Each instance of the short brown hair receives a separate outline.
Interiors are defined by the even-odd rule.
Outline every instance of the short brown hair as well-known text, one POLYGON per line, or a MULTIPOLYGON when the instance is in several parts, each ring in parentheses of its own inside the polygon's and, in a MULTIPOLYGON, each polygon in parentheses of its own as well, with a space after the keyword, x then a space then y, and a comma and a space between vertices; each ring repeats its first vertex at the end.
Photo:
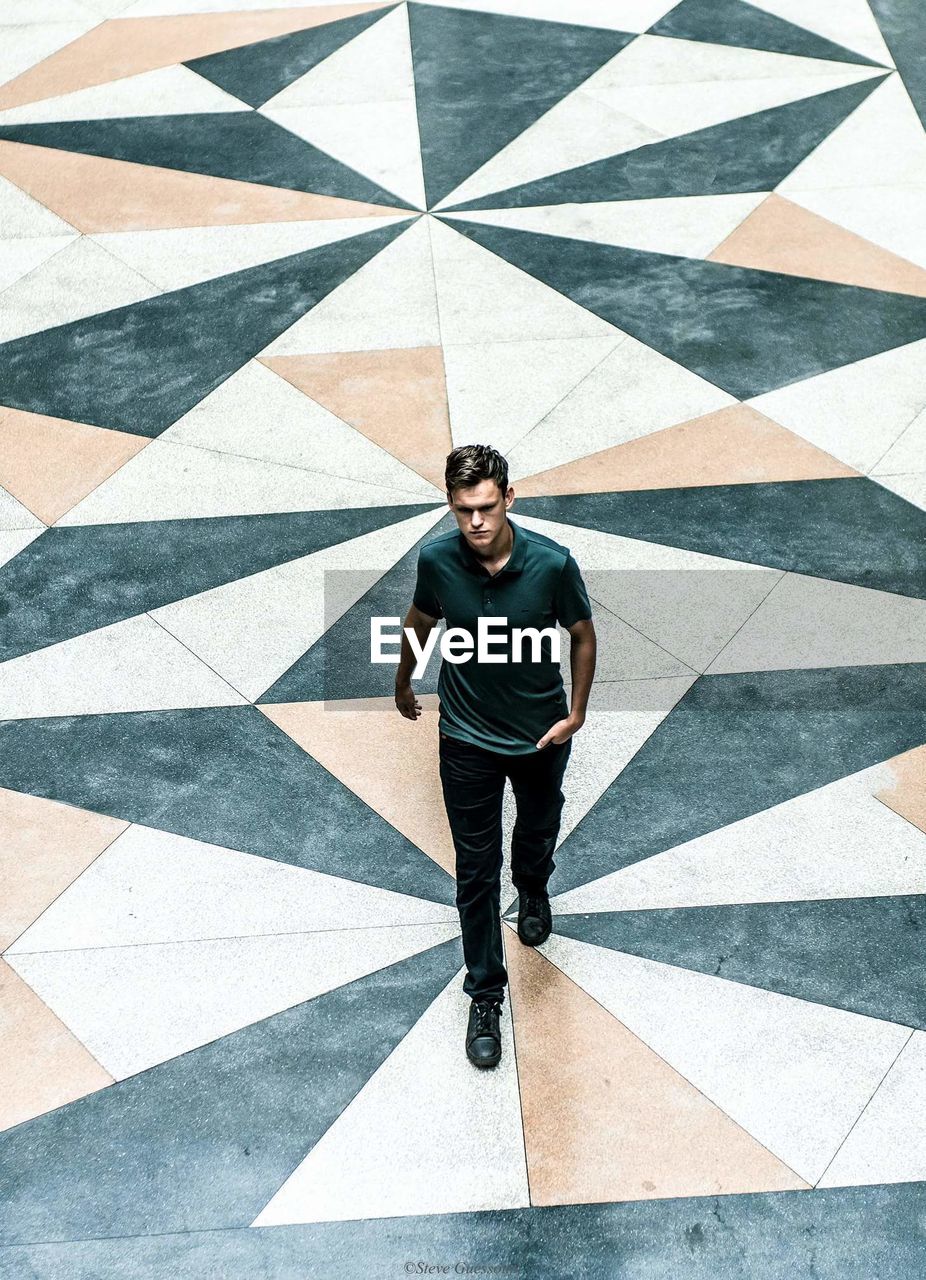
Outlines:
POLYGON ((447 491, 451 498, 455 489, 472 487, 484 480, 493 480, 497 483, 502 494, 506 493, 509 486, 508 477, 508 465, 505 457, 491 446, 477 444, 457 447, 446 457, 445 482, 447 491))

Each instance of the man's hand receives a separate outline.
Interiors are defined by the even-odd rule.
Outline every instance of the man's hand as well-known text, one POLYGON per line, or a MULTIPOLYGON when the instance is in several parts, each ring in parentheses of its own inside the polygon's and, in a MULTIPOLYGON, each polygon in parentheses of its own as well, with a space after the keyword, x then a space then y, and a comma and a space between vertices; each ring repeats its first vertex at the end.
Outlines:
POLYGON ((421 714, 422 709, 414 694, 412 687, 409 683, 408 685, 396 685, 395 698, 396 707, 405 718, 416 720, 421 714))
POLYGON ((538 749, 542 749, 549 743, 560 744, 568 740, 584 724, 584 717, 579 717, 571 714, 565 718, 555 723, 536 744, 538 749))

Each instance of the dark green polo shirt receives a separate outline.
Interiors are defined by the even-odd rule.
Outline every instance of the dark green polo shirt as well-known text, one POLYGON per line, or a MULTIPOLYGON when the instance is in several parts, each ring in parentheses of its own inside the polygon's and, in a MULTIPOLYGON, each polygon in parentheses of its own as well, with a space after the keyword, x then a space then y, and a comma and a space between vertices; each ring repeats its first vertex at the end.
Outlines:
MULTIPOLYGON (((592 616, 588 595, 576 561, 566 547, 509 519, 514 541, 508 563, 494 575, 489 574, 458 528, 431 540, 420 548, 413 602, 424 614, 445 619, 448 627, 464 627, 476 641, 478 617, 507 617, 509 626, 494 633, 507 638, 492 649, 510 655, 511 628, 570 626, 592 616)), ((505 754, 537 752, 536 743, 555 722, 569 713, 559 662, 553 662, 550 639, 543 638, 539 660, 534 662, 531 644, 525 642, 520 663, 479 663, 476 653, 462 663, 441 662, 438 684, 440 703, 439 730, 445 734, 505 754)))

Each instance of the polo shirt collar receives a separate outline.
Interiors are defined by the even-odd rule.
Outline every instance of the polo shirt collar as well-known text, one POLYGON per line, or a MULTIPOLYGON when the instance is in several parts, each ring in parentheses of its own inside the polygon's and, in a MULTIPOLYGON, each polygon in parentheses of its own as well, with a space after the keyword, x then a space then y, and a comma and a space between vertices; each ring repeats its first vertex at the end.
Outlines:
MULTIPOLYGON (((495 577, 507 572, 518 573, 523 569, 526 553, 526 540, 518 525, 505 517, 512 530, 513 542, 511 554, 508 561, 495 577)), ((486 572, 481 560, 473 551, 461 530, 458 533, 458 552, 465 567, 475 572, 486 572)))

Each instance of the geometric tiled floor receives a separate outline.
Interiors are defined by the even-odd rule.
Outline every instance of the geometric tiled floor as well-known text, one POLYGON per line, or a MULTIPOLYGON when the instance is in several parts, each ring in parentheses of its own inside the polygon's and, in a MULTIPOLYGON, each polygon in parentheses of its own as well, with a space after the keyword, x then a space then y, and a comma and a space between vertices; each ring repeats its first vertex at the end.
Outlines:
POLYGON ((476 0, 347 5, 255 0, 8 0, 0 16, 0 1273, 14 1277, 390 1276, 470 1266, 530 1276, 917 1278, 926 1272, 926 232, 926 17, 914 0, 476 0), (441 482, 450 447, 490 442, 510 459, 517 521, 572 548, 592 596, 600 660, 587 723, 575 738, 553 889, 556 932, 535 952, 504 927, 509 983, 501 1069, 480 1074, 461 1051, 466 1013, 450 839, 437 774, 435 669, 418 686, 425 715, 413 725, 394 712, 391 668, 368 663, 370 615, 405 613, 420 545, 452 525, 441 482))

